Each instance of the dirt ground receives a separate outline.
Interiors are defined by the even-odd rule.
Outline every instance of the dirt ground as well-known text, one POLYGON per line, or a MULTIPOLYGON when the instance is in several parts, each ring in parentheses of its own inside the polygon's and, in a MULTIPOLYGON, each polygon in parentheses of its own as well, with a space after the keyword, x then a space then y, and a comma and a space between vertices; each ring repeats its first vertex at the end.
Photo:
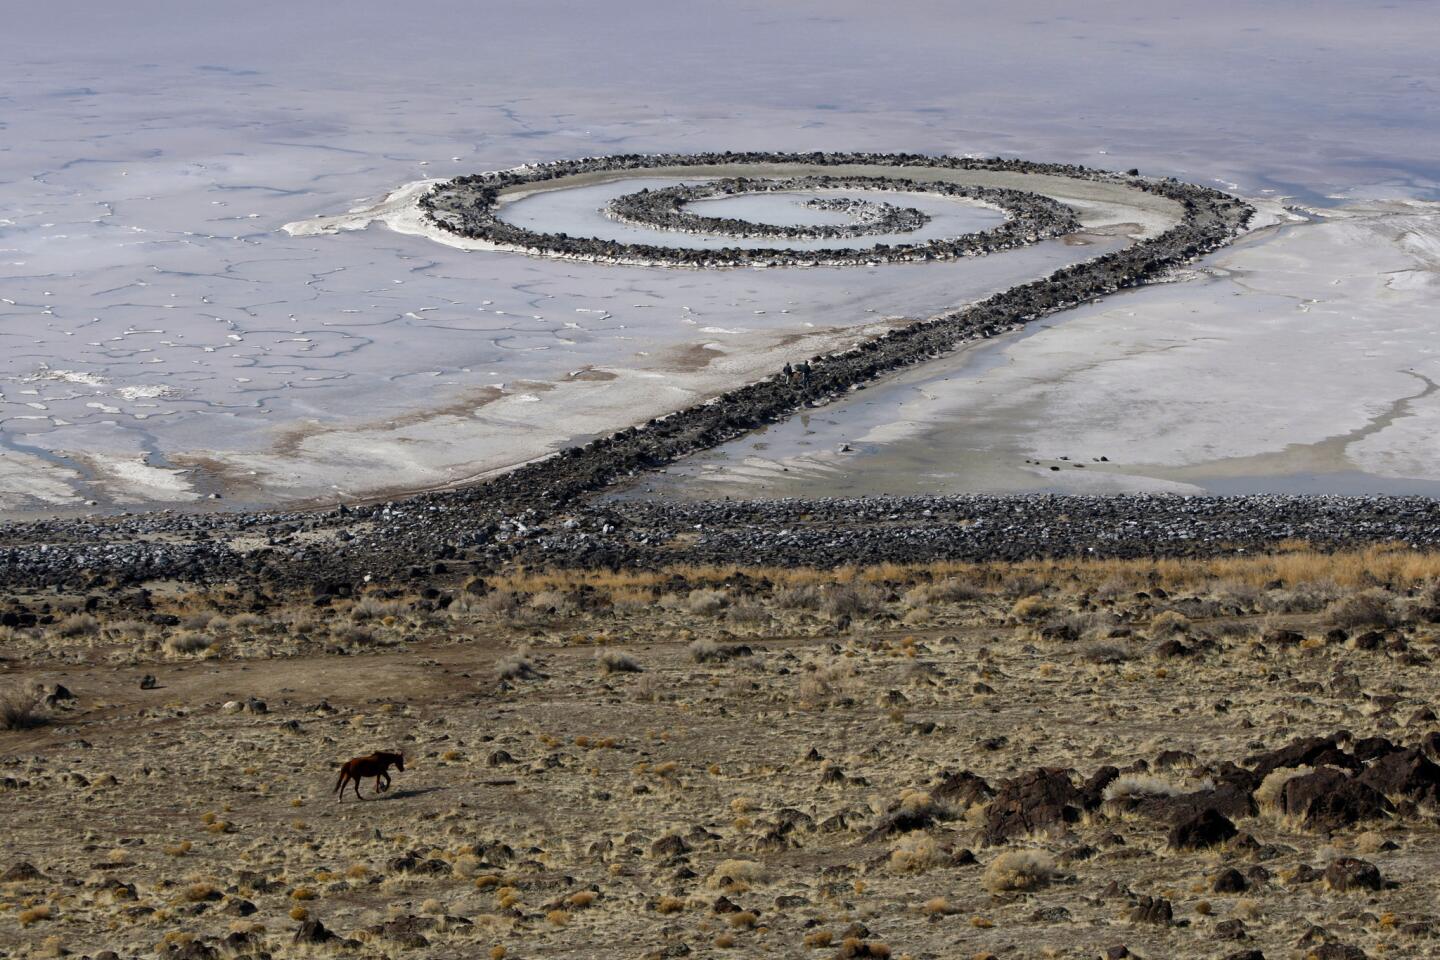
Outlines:
POLYGON ((483 584, 442 584, 433 597, 342 596, 247 613, 233 596, 173 598, 179 617, 64 614, 64 598, 46 598, 55 620, 0 635, 0 687, 10 728, 0 736, 0 956, 230 957, 888 957, 1399 958, 1439 956, 1440 846, 1436 649, 1440 632, 1435 556, 1377 562, 1373 556, 1254 568, 1090 565, 749 574, 525 575, 483 584), (333 797, 339 761, 380 750, 405 754, 388 793, 333 797))

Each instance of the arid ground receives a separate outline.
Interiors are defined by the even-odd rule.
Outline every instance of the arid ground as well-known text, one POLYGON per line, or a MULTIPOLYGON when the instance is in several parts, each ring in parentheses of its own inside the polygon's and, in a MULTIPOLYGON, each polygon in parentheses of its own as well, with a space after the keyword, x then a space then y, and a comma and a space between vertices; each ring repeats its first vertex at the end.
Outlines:
POLYGON ((1439 956, 1440 848, 1436 648, 1440 643, 1440 555, 1381 549, 1327 556, 1297 546, 1274 556, 1223 560, 900 566, 825 571, 688 568, 646 573, 524 572, 460 582, 437 576, 432 589, 290 596, 154 589, 126 610, 95 610, 59 594, 15 598, 0 645, 0 824, 0 956, 241 957, 905 957, 1382 958, 1439 956), (331 793, 340 761, 382 749, 405 753, 389 792, 338 802, 331 793))

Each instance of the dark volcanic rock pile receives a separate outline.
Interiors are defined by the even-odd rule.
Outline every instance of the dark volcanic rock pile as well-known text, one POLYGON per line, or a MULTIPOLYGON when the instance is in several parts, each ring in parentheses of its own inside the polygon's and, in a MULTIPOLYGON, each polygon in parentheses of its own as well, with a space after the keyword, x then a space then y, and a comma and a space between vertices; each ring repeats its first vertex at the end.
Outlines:
POLYGON ((1129 496, 971 496, 663 503, 626 501, 587 511, 591 521, 530 533, 516 552, 528 562, 567 566, 616 564, 653 566, 675 561, 828 567, 858 562, 923 562, 942 559, 979 561, 1063 557, 1213 556, 1265 549, 1279 540, 1296 538, 1323 550, 1375 543, 1396 543, 1429 548, 1440 547, 1440 502, 1425 498, 1266 496, 1234 497, 1129 496))
MULTIPOLYGON (((737 178, 630 193, 610 202, 605 211, 617 220, 650 228, 698 234, 795 239, 845 238, 913 230, 926 224, 930 217, 919 210, 846 198, 811 200, 810 206, 858 213, 857 222, 847 225, 798 226, 757 223, 729 218, 700 216, 686 211, 683 206, 693 200, 751 193, 827 189, 904 191, 978 200, 1002 208, 1011 216, 1002 226, 986 231, 906 245, 882 245, 862 250, 814 250, 746 249, 726 253, 713 264, 711 251, 672 249, 664 263, 678 257, 681 265, 735 266, 758 262, 774 265, 842 264, 952 259, 979 255, 1073 232, 1081 226, 1073 210, 1055 200, 1027 191, 897 178, 817 176, 779 179, 737 178)), ((599 251, 595 258, 614 259, 613 252, 599 251)), ((643 259, 652 260, 654 248, 646 247, 643 259)), ((507 243, 488 233, 482 238, 507 243)), ((578 241, 567 237, 567 245, 578 241)))
POLYGON ((428 581, 437 573, 490 569, 515 559, 534 566, 661 566, 685 562, 830 567, 856 563, 1091 557, 1215 556, 1266 549, 1283 539, 1302 539, 1323 550, 1385 542, 1440 549, 1440 502, 1426 498, 1261 496, 1249 497, 1122 496, 1118 497, 974 496, 681 503, 583 503, 548 505, 542 496, 490 500, 481 486, 469 490, 426 495, 377 506, 317 513, 176 515, 161 513, 105 520, 47 521, 12 525, 0 550, 0 582, 13 587, 69 586, 82 588, 162 579, 290 584, 358 583, 364 577, 428 581))
POLYGON ((906 177, 899 171, 929 168, 1035 173, 1117 182, 1186 202, 1205 194, 1243 204, 1215 192, 1174 181, 1143 180, 1080 167, 1007 160, 942 157, 902 154, 837 154, 725 153, 630 155, 570 160, 457 178, 438 185, 419 202, 431 221, 444 230, 521 252, 587 260, 692 267, 851 265, 938 260, 981 255, 1072 232, 1079 226, 1073 210, 1049 198, 1021 190, 954 184, 906 177), (707 167, 756 163, 837 166, 860 164, 896 167, 896 177, 808 177, 775 179, 735 178, 712 184, 638 192, 619 199, 611 209, 619 218, 665 229, 749 236, 799 236, 781 228, 686 214, 679 208, 686 200, 725 192, 832 187, 924 192, 978 199, 1005 209, 1012 217, 994 230, 914 244, 878 244, 870 247, 811 250, 748 248, 692 249, 532 231, 500 219, 495 213, 502 191, 576 175, 670 167, 707 167), (1173 184, 1199 193, 1182 197, 1160 183, 1173 184))

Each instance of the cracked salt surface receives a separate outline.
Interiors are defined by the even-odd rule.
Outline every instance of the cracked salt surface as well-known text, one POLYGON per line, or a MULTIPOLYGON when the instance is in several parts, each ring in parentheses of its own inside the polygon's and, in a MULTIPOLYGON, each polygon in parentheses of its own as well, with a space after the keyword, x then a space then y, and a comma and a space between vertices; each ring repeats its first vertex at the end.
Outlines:
POLYGON ((813 496, 884 492, 1374 492, 1440 495, 1440 451, 1431 439, 1440 428, 1440 352, 1433 307, 1440 289, 1440 249, 1422 238, 1440 238, 1440 204, 1365 202, 1302 215, 1262 208, 1273 222, 1218 253, 1186 282, 1159 285, 1047 320, 1036 328, 906 372, 888 384, 692 458, 638 489, 692 496, 813 496), (1426 279, 1400 290, 1387 280, 1398 272, 1426 279))
MULTIPOLYGON (((966 13, 965 30, 935 29, 958 15, 924 4, 799 3, 772 10, 760 31, 741 3, 733 17, 628 0, 595 8, 541 1, 520 8, 441 2, 427 6, 427 29, 392 30, 393 5, 357 0, 341 19, 324 9, 260 0, 235 10, 152 0, 107 6, 61 1, 7 11, 8 54, 0 69, 0 511, 172 504, 223 491, 224 504, 311 500, 455 482, 696 398, 785 359, 784 338, 809 333, 802 356, 855 335, 837 329, 940 309, 1101 250, 1047 245, 980 262, 849 271, 681 272, 562 263, 460 250, 375 227, 337 237, 284 235, 281 225, 370 203, 399 183, 583 154, 750 148, 1004 153, 1165 173, 1325 207, 1384 198, 1436 199, 1435 18, 1415 8, 1324 1, 1306 18, 1244 4, 1056 11, 1038 0, 966 13), (1028 67, 1016 73, 1010 51, 1024 48, 1028 67), (608 390, 634 376, 644 391, 608 390), (576 369, 618 378, 575 380, 576 369)), ((1256 268, 1302 278, 1303 309, 1244 288, 1254 311, 1206 311, 1211 333, 1243 345, 1244 357, 1192 346, 1143 361, 1118 316, 1077 327, 1067 349, 1124 362, 1121 388, 1037 361, 1036 376, 1062 375, 1047 412, 1123 410, 1138 431, 1171 430, 1178 461, 1228 451, 1224 419, 1259 404, 1297 416, 1266 416, 1268 450, 1344 433, 1414 392, 1414 379, 1379 370, 1369 354, 1408 355, 1428 377, 1427 331, 1389 309, 1390 297, 1433 297, 1433 272, 1419 260, 1386 262, 1387 282, 1346 281, 1346 317, 1332 317, 1325 262, 1267 261, 1256 268), (1383 332, 1342 356, 1292 317, 1314 322, 1383 332), (1298 357, 1326 387, 1315 410, 1307 390, 1276 390, 1298 357)), ((1432 395, 1349 448, 1385 475, 1435 476, 1432 395)), ((1008 404, 979 402, 952 414, 983 436, 1028 452, 1050 422, 1008 404)), ((1162 322, 1186 320, 1183 283, 1162 322)), ((1435 234, 1417 222, 1403 244, 1424 247, 1435 234)), ((1022 350, 1068 327, 1068 317, 1022 350)))

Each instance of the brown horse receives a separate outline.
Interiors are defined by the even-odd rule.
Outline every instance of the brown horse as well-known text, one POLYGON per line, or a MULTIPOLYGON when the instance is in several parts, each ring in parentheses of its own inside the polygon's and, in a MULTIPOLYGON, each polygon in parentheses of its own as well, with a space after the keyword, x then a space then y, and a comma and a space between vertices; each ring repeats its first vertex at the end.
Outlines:
POLYGON ((400 753, 377 752, 368 756, 353 758, 342 765, 334 792, 342 802, 346 785, 353 782, 356 798, 363 800, 360 790, 361 778, 375 776, 375 793, 383 792, 389 788, 391 781, 388 768, 393 765, 400 772, 404 771, 404 756, 400 753))

